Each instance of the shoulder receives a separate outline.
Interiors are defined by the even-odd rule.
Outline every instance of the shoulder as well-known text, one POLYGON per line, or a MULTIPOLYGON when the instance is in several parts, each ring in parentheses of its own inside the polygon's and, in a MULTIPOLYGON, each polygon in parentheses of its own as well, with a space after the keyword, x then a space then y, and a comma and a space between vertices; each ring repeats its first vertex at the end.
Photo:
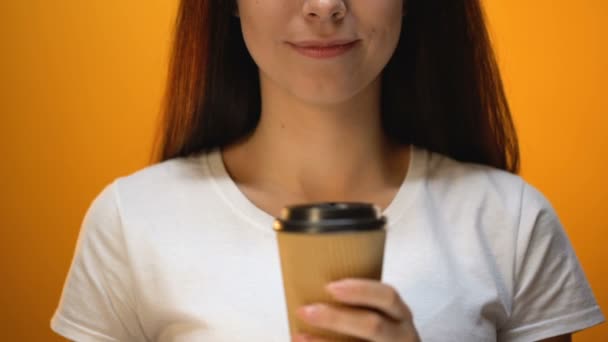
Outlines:
POLYGON ((172 211, 176 207, 188 201, 194 193, 203 196, 209 194, 213 181, 205 161, 205 154, 172 159, 145 167, 132 173, 118 177, 104 187, 104 189, 96 196, 88 212, 109 215, 156 215, 172 211))
POLYGON ((199 181, 207 175, 206 171, 205 154, 193 155, 195 156, 177 158, 171 159, 148 166, 130 174, 119 177, 115 179, 116 187, 121 196, 136 193, 143 195, 147 195, 152 192, 163 191, 179 186, 186 186, 195 182, 199 181))
POLYGON ((457 160, 445 155, 430 151, 426 151, 423 163, 426 171, 425 178, 428 190, 431 194, 449 202, 468 203, 478 202, 490 206, 494 205, 519 206, 525 193, 525 189, 533 187, 519 175, 500 169, 491 166, 457 160))
MULTIPOLYGON (((460 161, 441 154, 424 150, 422 163, 424 167, 425 173, 424 181, 426 190, 425 194, 427 199, 436 210, 441 210, 453 217, 460 217, 464 214, 473 215, 488 222, 503 220, 506 226, 500 227, 516 231, 520 229, 522 224, 529 223, 539 216, 544 216, 548 219, 556 220, 556 215, 551 204, 544 194, 529 182, 519 175, 487 165, 460 161)), ((496 226, 496 222, 491 225, 496 226)))
POLYGON ((121 201, 132 202, 149 202, 153 200, 172 200, 176 196, 183 196, 188 192, 205 186, 211 182, 211 177, 206 162, 206 154, 192 155, 194 156, 176 158, 154 164, 127 175, 115 179, 114 184, 117 195, 121 201))

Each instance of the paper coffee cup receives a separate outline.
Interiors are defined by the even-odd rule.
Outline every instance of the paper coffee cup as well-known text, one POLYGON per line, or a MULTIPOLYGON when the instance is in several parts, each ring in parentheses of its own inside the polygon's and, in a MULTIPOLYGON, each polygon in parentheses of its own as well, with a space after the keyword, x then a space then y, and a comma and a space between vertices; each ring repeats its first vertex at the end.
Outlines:
POLYGON ((366 203, 333 202, 329 203, 317 203, 289 206, 283 209, 280 217, 275 220, 273 228, 277 233, 277 237, 288 316, 290 332, 292 336, 298 333, 305 333, 327 338, 333 341, 360 341, 360 339, 345 336, 311 326, 300 320, 295 314, 297 309, 305 305, 322 302, 341 306, 338 302, 334 301, 324 288, 328 283, 346 278, 363 278, 381 280, 386 233, 385 229, 386 221, 376 206, 366 203))

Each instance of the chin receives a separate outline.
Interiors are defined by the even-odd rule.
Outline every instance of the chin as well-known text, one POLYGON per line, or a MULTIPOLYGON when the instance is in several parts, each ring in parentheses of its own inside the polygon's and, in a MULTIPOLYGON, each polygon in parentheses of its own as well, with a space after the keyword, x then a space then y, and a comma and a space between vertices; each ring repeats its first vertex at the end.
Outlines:
POLYGON ((358 96, 366 96, 372 94, 376 86, 379 86, 379 83, 375 82, 380 80, 379 76, 369 82, 366 78, 356 77, 345 77, 340 74, 331 79, 320 77, 316 79, 300 79, 288 85, 292 94, 298 98, 308 103, 322 105, 336 105, 347 102, 358 96))
POLYGON ((292 94, 297 98, 304 102, 319 105, 335 105, 343 103, 356 96, 358 92, 357 89, 336 86, 334 87, 321 87, 317 85, 312 87, 297 87, 292 90, 292 94))

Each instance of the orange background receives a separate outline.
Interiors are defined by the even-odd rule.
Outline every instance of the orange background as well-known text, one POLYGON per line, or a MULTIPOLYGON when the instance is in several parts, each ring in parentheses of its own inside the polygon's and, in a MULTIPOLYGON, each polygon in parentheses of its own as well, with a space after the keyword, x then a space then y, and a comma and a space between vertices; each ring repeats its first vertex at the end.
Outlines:
MULTIPOLYGON (((120 0, 98 1, 66 0, 0 1, 0 34, 2 45, 0 60, 0 149, 2 160, 0 171, 0 260, 3 272, 0 285, 0 340, 39 341, 59 340, 48 327, 68 269, 81 220, 92 199, 112 179, 144 167, 148 160, 162 92, 176 0, 120 0)), ((523 176, 549 198, 559 213, 604 312, 608 309, 608 248, 604 247, 608 217, 608 161, 602 147, 608 147, 608 97, 605 84, 608 79, 608 26, 605 19, 608 8, 606 0, 583 0, 576 2, 561 0, 490 0, 486 5, 492 33, 522 144, 523 176)), ((575 341, 601 341, 608 337, 608 323, 575 335, 575 341)))

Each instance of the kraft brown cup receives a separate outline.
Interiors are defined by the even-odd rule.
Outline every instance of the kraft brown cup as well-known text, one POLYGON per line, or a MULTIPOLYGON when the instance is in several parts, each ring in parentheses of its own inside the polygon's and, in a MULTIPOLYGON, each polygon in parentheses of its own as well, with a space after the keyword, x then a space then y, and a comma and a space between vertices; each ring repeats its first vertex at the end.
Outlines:
POLYGON ((361 339, 349 337, 308 325, 296 316, 297 309, 305 305, 316 303, 327 303, 340 306, 324 289, 328 283, 345 278, 365 278, 381 281, 386 232, 385 228, 386 220, 375 205, 364 203, 336 202, 326 202, 289 206, 284 208, 280 217, 275 220, 273 228, 276 232, 281 263, 282 276, 291 336, 300 333, 305 333, 325 338, 334 341, 361 341, 361 339))

